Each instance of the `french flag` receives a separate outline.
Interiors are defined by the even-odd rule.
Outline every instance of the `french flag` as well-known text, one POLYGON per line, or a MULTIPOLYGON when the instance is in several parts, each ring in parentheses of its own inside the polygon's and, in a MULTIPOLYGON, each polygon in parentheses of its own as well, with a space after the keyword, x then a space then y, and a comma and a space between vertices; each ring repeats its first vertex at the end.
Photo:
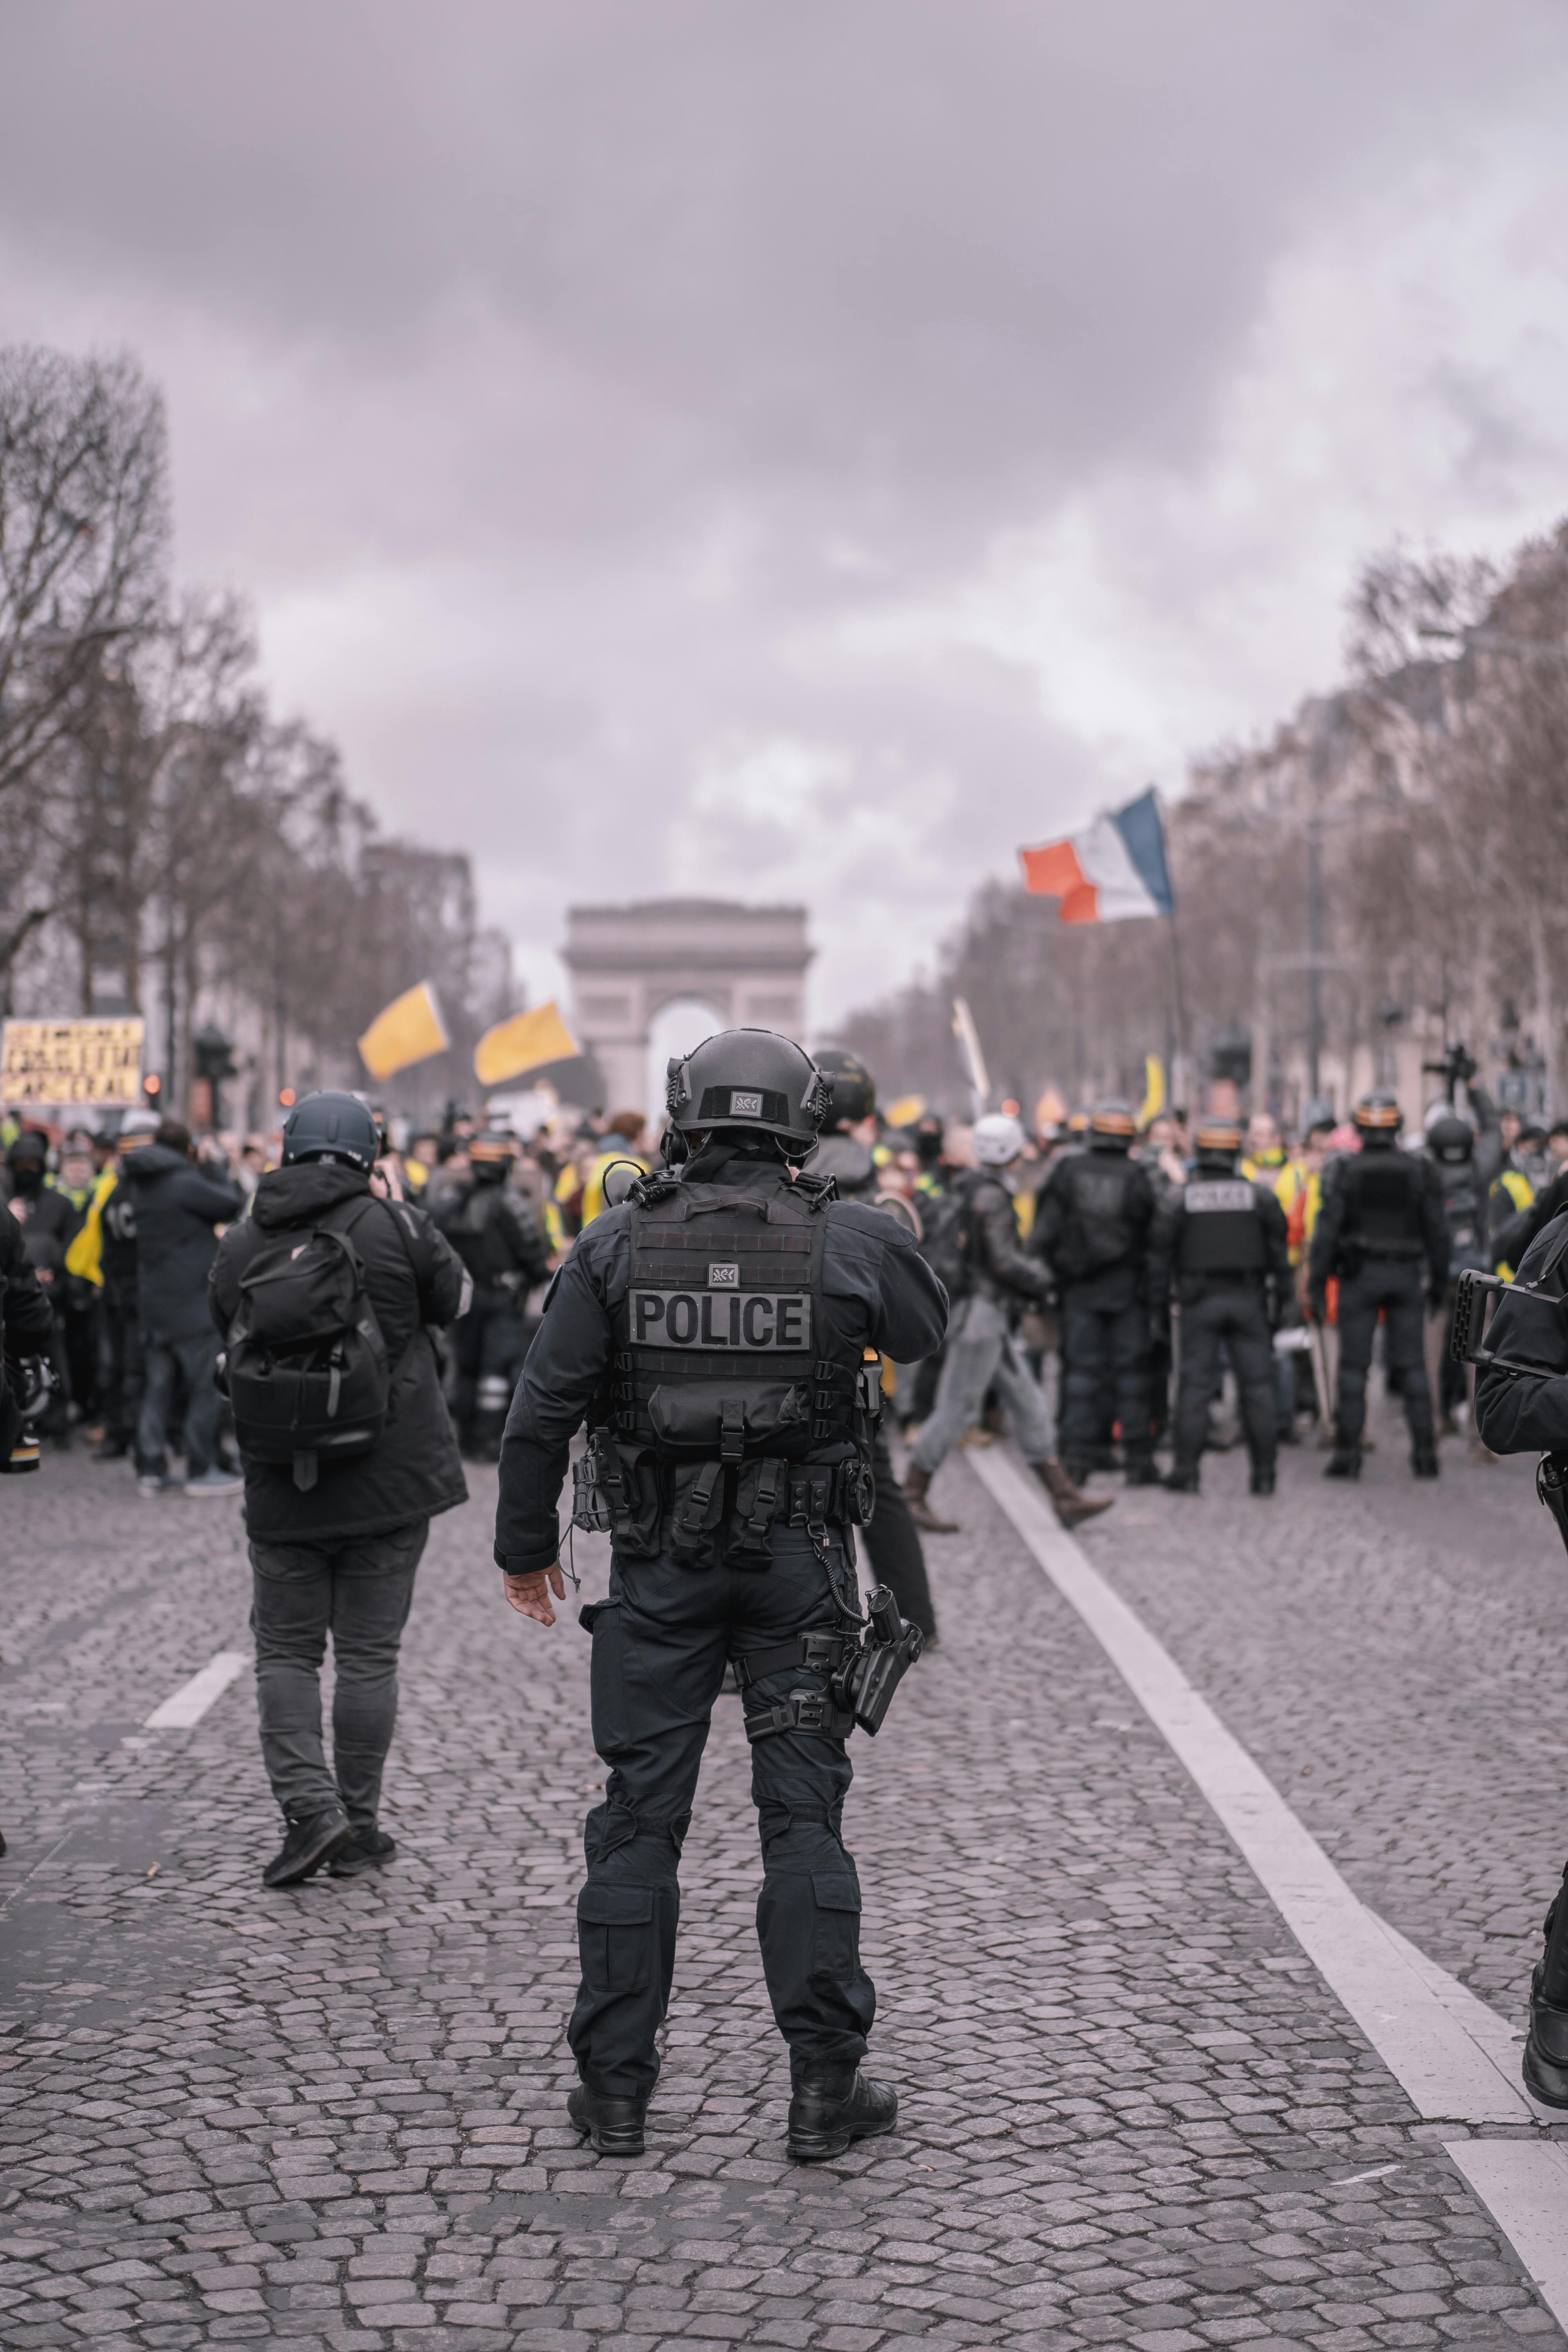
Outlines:
POLYGON ((1083 833, 1019 852, 1026 888, 1032 894, 1052 896, 1061 899, 1060 916, 1064 923, 1097 923, 1173 913, 1173 904, 1163 820, 1155 791, 1152 788, 1120 810, 1100 813, 1083 833))

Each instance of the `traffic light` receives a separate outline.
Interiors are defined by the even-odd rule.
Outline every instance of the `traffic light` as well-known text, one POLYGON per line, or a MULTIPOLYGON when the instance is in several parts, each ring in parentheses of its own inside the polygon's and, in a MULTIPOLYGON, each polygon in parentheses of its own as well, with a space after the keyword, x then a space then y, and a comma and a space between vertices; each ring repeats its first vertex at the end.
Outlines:
POLYGON ((149 1072, 142 1079, 142 1088, 148 1108, 160 1109, 163 1087, 163 1079, 158 1072, 149 1072))

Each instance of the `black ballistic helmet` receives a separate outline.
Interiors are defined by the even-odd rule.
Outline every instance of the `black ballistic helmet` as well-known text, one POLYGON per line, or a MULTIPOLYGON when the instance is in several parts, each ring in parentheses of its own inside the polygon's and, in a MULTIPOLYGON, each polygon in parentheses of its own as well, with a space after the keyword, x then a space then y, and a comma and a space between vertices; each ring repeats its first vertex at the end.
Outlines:
POLYGON ((1196 1156, 1201 1161, 1233 1166, 1241 1148, 1241 1132, 1237 1121, 1210 1117, 1199 1124, 1194 1139, 1196 1156))
POLYGON ((876 1111, 876 1083, 861 1059, 846 1049, 826 1048, 815 1056, 817 1069, 828 1084, 829 1105, 821 1123, 824 1133, 859 1123, 876 1111))
POLYGON ((723 1031, 703 1042, 689 1055, 671 1057, 668 1066, 667 1106, 672 1129, 684 1138, 695 1130, 766 1135, 777 1139, 786 1156, 805 1155, 815 1142, 830 1101, 829 1088, 810 1056, 790 1039, 759 1027, 723 1031))
POLYGON ((324 1160, 352 1166, 369 1173, 379 1156, 379 1132, 376 1119, 369 1106, 356 1095, 343 1091, 329 1090, 310 1094, 291 1109, 283 1129, 282 1160, 285 1165, 309 1160, 324 1160))
POLYGON ((1097 1150, 1128 1151, 1136 1135, 1136 1121, 1131 1106, 1123 1101, 1112 1098, 1098 1103, 1094 1108, 1089 1125, 1090 1149, 1097 1150))
POLYGON ((1455 1113, 1434 1120, 1427 1135, 1428 1147, 1435 1160, 1447 1167, 1463 1167, 1472 1159, 1475 1138, 1470 1123, 1455 1113))
POLYGON ((1367 1144, 1393 1146, 1396 1142, 1403 1118, 1397 1097, 1387 1091, 1375 1091, 1363 1096, 1356 1104, 1352 1115, 1353 1122, 1363 1139, 1363 1147, 1367 1144))

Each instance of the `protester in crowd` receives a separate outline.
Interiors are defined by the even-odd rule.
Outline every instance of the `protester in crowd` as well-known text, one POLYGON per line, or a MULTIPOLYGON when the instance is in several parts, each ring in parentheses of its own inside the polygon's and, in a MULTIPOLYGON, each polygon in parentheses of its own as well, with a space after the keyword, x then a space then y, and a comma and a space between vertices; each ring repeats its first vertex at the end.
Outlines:
POLYGON ((123 1459, 134 1446, 144 1381, 137 1292, 137 1259, 134 1202, 122 1174, 124 1159, 153 1141, 160 1123, 154 1113, 134 1108, 124 1115, 117 1139, 117 1154, 101 1168, 83 1223, 67 1253, 67 1275, 95 1286, 99 1300, 102 1432, 93 1459, 109 1462, 123 1459))
POLYGON ((214 1381, 217 1347, 206 1305, 206 1284, 221 1230, 239 1216, 245 1198, 215 1153, 201 1166, 190 1131, 182 1122, 165 1118, 150 1144, 128 1155, 122 1162, 135 1216, 138 1312, 144 1354, 143 1386, 136 1444, 139 1490, 145 1496, 178 1490, 201 1497, 238 1494, 241 1481, 217 1453, 222 1399, 214 1381), (184 1388, 184 1446, 187 1472, 183 1482, 170 1471, 169 1454, 176 1422, 176 1391, 184 1388))
POLYGON ((53 1327, 50 1357, 56 1385, 37 1423, 41 1434, 62 1451, 69 1446, 70 1391, 65 1258, 80 1220, 80 1212, 48 1173, 49 1139, 39 1128, 24 1128, 10 1146, 6 1157, 9 1214, 22 1229, 25 1255, 48 1301, 53 1327))
MULTIPOLYGON (((211 1270, 211 1315, 222 1335, 244 1468, 263 1761, 285 1822, 284 1844, 261 1873, 268 1887, 294 1885, 328 1864, 338 1876, 384 1866, 396 1849, 378 1822, 383 1773, 395 1723, 397 1655, 431 1517, 467 1500, 466 1485, 440 1384, 431 1329, 449 1324, 466 1307, 469 1284, 455 1254, 420 1209, 376 1196, 377 1125, 366 1106, 349 1093, 321 1092, 295 1106, 285 1131, 282 1165, 263 1178, 247 1218, 226 1235, 211 1270), (368 1374, 379 1412, 342 1430, 353 1448, 335 1459, 278 1451, 247 1418, 247 1372, 259 1345, 240 1317, 247 1274, 271 1273, 270 1329, 286 1340, 289 1315, 317 1312, 309 1281, 292 1303, 285 1288, 288 1267, 313 1264, 310 1243, 327 1235, 346 1239, 363 1275, 351 1302, 355 1333, 373 1324, 383 1353, 384 1386, 368 1374), (330 1631, 334 1656, 333 1762, 328 1767, 321 1739, 320 1672, 330 1631)), ((354 1396, 363 1399, 364 1354, 354 1366, 354 1396)), ((342 1264, 331 1242, 316 1255, 342 1264)))

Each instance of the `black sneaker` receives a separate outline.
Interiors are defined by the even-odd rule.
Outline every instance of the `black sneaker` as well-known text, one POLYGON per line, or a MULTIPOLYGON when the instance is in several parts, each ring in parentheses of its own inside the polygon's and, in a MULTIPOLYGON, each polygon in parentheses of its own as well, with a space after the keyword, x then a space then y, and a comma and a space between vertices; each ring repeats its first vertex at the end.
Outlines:
POLYGON ((1162 1483, 1159 1471, 1152 1459, 1139 1457, 1128 1462, 1124 1475, 1124 1484, 1129 1489, 1156 1486, 1162 1483))
POLYGON ((383 1866, 395 1855, 395 1840, 377 1828, 353 1831, 349 1843, 332 1856, 330 1865, 331 1875, 348 1879, 383 1866))
POLYGON ((802 2075, 794 2084, 788 2120, 787 2154, 801 2163, 828 2160, 846 2152, 854 2139, 885 2134, 895 2128, 898 2108, 896 2091, 860 2074, 857 2068, 838 2068, 802 2075))
POLYGON ((1251 1471, 1249 1491, 1253 1496, 1272 1496, 1276 1490, 1276 1467, 1274 1462, 1254 1464, 1251 1471))
POLYGON ((289 1887, 306 1879, 345 1849, 355 1835, 345 1812, 338 1806, 298 1820, 288 1818, 284 1846, 263 1869, 261 1881, 268 1888, 289 1887))
POLYGON ((1323 1475, 1327 1478, 1356 1481, 1360 1477, 1362 1459, 1361 1451, 1336 1447, 1324 1467, 1323 1475))
POLYGON ((1196 1495, 1201 1491, 1198 1469, 1176 1464, 1162 1482, 1165 1489, 1173 1493, 1196 1495))
POLYGON ((1413 1475, 1417 1479, 1426 1480, 1438 1478, 1440 1472, 1439 1458, 1435 1442, 1424 1444, 1418 1444, 1413 1448, 1412 1462, 1413 1475))
POLYGON ((615 2157, 636 2157, 644 2154, 647 2100, 601 2095, 581 2083, 567 2096, 568 2116, 581 2135, 589 2138, 597 2154, 615 2157))

